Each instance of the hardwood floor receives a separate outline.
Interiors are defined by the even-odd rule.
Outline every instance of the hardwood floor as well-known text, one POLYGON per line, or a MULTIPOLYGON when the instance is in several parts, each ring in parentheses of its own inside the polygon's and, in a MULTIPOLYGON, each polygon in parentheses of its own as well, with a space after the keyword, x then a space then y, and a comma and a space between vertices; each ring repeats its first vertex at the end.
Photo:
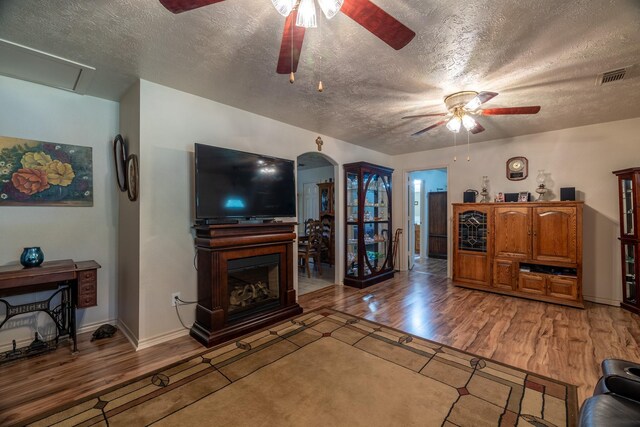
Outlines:
MULTIPOLYGON (((300 303, 305 310, 327 306, 397 328, 422 337, 540 374, 578 385, 579 402, 591 395, 600 373, 599 363, 602 359, 612 357, 640 361, 640 317, 615 307, 587 303, 586 310, 577 309, 454 287, 441 274, 396 273, 395 278, 363 290, 340 286, 333 286, 301 296, 300 303)), ((89 343, 90 334, 80 335, 80 354, 70 358, 67 347, 50 354, 0 366, 0 425, 17 424, 35 414, 81 398, 203 351, 202 347, 188 336, 135 353, 121 333, 108 340, 89 343)))

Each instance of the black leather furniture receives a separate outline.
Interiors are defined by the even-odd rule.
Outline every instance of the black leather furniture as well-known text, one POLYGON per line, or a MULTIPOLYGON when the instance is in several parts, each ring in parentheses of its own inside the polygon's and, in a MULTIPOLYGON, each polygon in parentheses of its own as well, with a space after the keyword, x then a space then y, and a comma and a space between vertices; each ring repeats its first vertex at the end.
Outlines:
POLYGON ((578 427, 623 427, 640 426, 640 365, 632 362, 616 359, 607 359, 602 362, 602 369, 603 375, 598 382, 594 391, 594 396, 585 401, 580 411, 578 427))

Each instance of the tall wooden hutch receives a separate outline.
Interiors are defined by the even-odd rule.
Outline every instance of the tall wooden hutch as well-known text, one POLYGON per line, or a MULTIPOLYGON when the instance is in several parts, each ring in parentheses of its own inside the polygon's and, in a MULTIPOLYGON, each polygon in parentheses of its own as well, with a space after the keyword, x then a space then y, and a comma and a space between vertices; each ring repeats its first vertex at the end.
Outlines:
POLYGON ((319 219, 322 225, 322 231, 323 245, 326 249, 321 252, 321 261, 334 265, 335 259, 335 193, 334 188, 335 186, 333 182, 326 182, 324 183, 318 183, 319 209, 319 219))
POLYGON ((345 249, 345 273, 344 284, 360 288, 364 288, 374 284, 393 277, 394 273, 391 247, 392 243, 391 233, 392 219, 392 169, 363 162, 344 165, 345 175, 345 236, 346 240, 345 249))
POLYGON ((582 220, 583 202, 523 202, 519 203, 454 203, 453 258, 453 279, 455 285, 583 308, 582 285, 582 220))
POLYGON ((640 301, 638 297, 639 288, 638 279, 640 272, 639 260, 640 256, 640 235, 639 231, 640 223, 638 216, 638 207, 640 203, 640 168, 632 168, 613 172, 618 178, 618 185, 620 220, 621 261, 622 269, 622 290, 623 296, 622 307, 640 315, 640 301))

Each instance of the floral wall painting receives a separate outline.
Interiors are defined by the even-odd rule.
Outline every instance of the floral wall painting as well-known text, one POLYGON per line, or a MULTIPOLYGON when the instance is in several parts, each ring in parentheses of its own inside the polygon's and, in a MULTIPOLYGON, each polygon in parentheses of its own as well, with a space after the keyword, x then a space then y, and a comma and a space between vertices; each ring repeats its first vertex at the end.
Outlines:
POLYGON ((93 206, 93 190, 92 147, 87 147, 29 140, 7 137, 0 137, 0 206, 93 206))

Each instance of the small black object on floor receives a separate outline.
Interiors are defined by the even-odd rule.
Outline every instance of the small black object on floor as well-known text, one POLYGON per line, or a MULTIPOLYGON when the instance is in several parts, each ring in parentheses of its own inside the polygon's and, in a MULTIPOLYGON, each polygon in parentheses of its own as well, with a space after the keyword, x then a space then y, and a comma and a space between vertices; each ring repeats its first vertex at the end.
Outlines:
POLYGON ((116 327, 109 324, 104 324, 99 327, 93 334, 91 339, 91 343, 92 341, 101 339, 108 338, 112 337, 117 331, 116 327))

